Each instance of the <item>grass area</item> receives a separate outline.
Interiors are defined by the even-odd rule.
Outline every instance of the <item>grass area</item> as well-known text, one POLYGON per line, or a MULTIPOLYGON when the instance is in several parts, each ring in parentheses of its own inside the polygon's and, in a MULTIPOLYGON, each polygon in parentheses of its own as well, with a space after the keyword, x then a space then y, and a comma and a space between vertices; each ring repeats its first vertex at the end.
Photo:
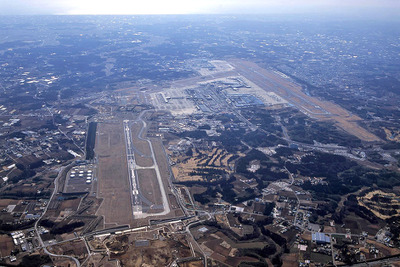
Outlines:
POLYGON ((326 263, 330 261, 332 261, 332 256, 326 255, 324 254, 311 252, 311 259, 313 262, 326 263))

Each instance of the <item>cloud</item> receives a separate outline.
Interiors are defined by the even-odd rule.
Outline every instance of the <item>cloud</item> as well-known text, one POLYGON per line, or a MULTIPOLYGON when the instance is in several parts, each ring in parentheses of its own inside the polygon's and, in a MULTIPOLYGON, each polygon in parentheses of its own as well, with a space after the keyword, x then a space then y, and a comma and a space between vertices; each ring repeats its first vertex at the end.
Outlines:
POLYGON ((281 13, 294 13, 324 10, 356 9, 387 8, 398 10, 400 9, 400 1, 396 0, 348 0, 346 1, 336 0, 245 0, 154 0, 50 0, 0 0, 0 14, 107 14, 179 14, 202 13, 272 13, 276 12, 281 13))

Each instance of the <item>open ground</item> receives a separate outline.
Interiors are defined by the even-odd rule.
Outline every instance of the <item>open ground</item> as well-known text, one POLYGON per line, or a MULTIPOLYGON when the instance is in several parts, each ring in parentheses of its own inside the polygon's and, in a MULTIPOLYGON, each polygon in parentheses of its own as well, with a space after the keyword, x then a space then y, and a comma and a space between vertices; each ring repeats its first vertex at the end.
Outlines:
POLYGON ((98 197, 105 199, 96 214, 104 216, 105 225, 111 226, 128 224, 132 223, 133 218, 131 202, 131 193, 129 189, 128 176, 127 161, 122 121, 114 123, 100 123, 98 127, 98 132, 96 140, 96 152, 98 159, 98 197))

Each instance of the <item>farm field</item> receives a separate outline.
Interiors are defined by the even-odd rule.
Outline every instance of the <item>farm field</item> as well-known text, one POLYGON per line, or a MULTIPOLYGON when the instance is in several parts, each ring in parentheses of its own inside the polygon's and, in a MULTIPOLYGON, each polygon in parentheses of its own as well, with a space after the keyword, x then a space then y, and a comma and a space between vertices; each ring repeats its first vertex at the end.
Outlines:
POLYGON ((0 235, 0 257, 2 257, 9 256, 14 248, 14 244, 12 238, 8 235, 0 235))

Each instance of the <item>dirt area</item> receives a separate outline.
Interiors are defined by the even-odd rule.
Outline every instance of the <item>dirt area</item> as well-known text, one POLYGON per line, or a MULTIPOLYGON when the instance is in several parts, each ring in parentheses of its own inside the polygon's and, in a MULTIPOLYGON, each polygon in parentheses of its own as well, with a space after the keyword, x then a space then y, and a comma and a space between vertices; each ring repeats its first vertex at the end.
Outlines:
POLYGON ((257 261, 253 258, 247 257, 238 257, 238 249, 243 248, 262 248, 269 243, 265 242, 255 241, 243 242, 237 243, 231 239, 223 233, 212 227, 206 225, 206 233, 198 230, 205 227, 199 226, 191 230, 192 234, 196 237, 197 241, 204 251, 208 252, 212 255, 210 257, 215 260, 221 262, 230 266, 235 266, 239 265, 243 261, 257 261))
POLYGON ((378 224, 372 224, 356 215, 353 213, 349 213, 349 215, 347 215, 343 221, 345 225, 344 227, 340 227, 342 226, 337 224, 335 226, 337 234, 338 233, 345 233, 345 228, 349 228, 353 234, 360 234, 364 231, 368 232, 370 235, 374 235, 378 232, 380 228, 384 227, 384 223, 378 224))
POLYGON ((327 101, 323 101, 317 98, 309 96, 302 91, 302 87, 289 79, 270 70, 263 69, 254 63, 238 59, 236 60, 230 60, 229 63, 233 65, 239 73, 260 87, 267 91, 272 91, 295 106, 307 116, 321 120, 333 120, 338 128, 340 128, 364 141, 379 141, 379 138, 365 129, 358 125, 357 121, 361 121, 361 118, 349 112, 338 105, 327 101))
POLYGON ((7 235, 0 235, 0 257, 5 257, 10 255, 12 250, 14 249, 14 245, 13 241, 11 237, 7 235))
POLYGON ((85 245, 83 241, 79 240, 75 241, 73 241, 60 244, 49 247, 48 250, 56 254, 68 255, 71 256, 78 257, 78 261, 79 260, 82 262, 87 256, 87 250, 85 245))
POLYGON ((204 266, 203 261, 199 260, 201 261, 193 261, 189 262, 181 263, 178 264, 179 267, 202 267, 204 266))
POLYGON ((57 257, 52 257, 52 261, 54 265, 54 266, 61 267, 67 267, 76 266, 76 265, 73 260, 57 257))
POLYGON ((380 257, 390 256, 400 254, 400 249, 396 248, 392 248, 388 247, 385 245, 374 240, 367 240, 367 244, 368 243, 372 245, 379 250, 382 255, 380 257))
POLYGON ((400 130, 395 129, 391 129, 383 128, 385 132, 386 136, 386 139, 389 140, 397 142, 400 142, 400 130))
POLYGON ((98 126, 98 134, 96 140, 96 153, 98 156, 98 189, 97 196, 104 199, 96 215, 104 215, 105 226, 120 225, 128 224, 132 223, 133 218, 131 202, 131 194, 129 189, 128 174, 125 143, 123 129, 122 121, 115 123, 100 123, 98 126))
POLYGON ((135 158, 136 164, 140 167, 150 167, 154 165, 154 163, 152 159, 153 158, 138 156, 140 155, 135 154, 135 158))
POLYGON ((118 262, 119 261, 113 260, 110 261, 106 256, 102 254, 96 253, 97 254, 92 254, 92 256, 88 261, 86 266, 101 267, 118 267, 120 266, 118 262))
POLYGON ((160 189, 159 182, 158 184, 156 173, 154 169, 138 169, 137 172, 140 191, 144 197, 155 205, 162 205, 162 202, 160 189))
POLYGON ((298 267, 299 265, 299 258, 297 253, 292 253, 290 254, 284 254, 282 257, 283 264, 282 267, 298 267))
POLYGON ((7 208, 8 205, 17 205, 19 201, 18 200, 10 199, 0 199, 0 208, 1 210, 5 208, 7 208))
POLYGON ((151 139, 157 164, 158 164, 159 169, 163 183, 165 190, 167 194, 170 192, 169 183, 170 174, 169 169, 169 165, 168 160, 165 153, 163 145, 160 139, 151 139))
POLYGON ((192 256, 188 243, 184 236, 177 236, 172 239, 167 238, 163 241, 159 240, 151 240, 146 244, 142 245, 125 237, 122 236, 108 242, 107 245, 111 252, 111 258, 120 260, 123 266, 168 266, 177 258, 183 258, 192 256))
MULTIPOLYGON (((137 151, 139 155, 151 156, 151 153, 149 145, 147 141, 143 140, 140 139, 138 135, 139 135, 141 130, 143 126, 143 123, 141 122, 134 122, 131 127, 132 139, 135 150, 137 151)), ((141 137, 147 136, 146 135, 146 131, 144 130, 141 137)))

